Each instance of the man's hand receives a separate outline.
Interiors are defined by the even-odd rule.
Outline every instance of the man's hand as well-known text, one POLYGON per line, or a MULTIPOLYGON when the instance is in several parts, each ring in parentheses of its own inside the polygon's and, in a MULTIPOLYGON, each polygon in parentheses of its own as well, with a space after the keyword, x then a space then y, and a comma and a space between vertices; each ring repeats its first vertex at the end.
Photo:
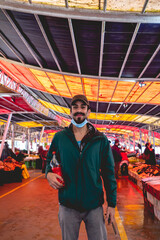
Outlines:
POLYGON ((48 172, 47 177, 47 179, 51 187, 53 187, 55 189, 59 189, 63 187, 64 187, 64 185, 58 181, 58 179, 62 181, 63 182, 64 181, 62 177, 54 173, 50 172, 48 172))
POLYGON ((108 224, 111 224, 114 220, 115 210, 116 209, 112 207, 108 207, 107 210, 106 215, 106 219, 108 222, 108 224))

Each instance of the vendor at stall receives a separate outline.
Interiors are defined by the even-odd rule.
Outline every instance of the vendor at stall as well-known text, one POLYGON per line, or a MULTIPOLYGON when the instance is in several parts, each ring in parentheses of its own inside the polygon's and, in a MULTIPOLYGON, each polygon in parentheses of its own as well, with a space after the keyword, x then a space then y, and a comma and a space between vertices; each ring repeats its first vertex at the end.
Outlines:
POLYGON ((13 158, 14 159, 16 159, 16 156, 13 152, 9 147, 9 146, 7 142, 5 142, 1 157, 1 161, 2 161, 8 157, 9 156, 13 158))
POLYGON ((156 165, 156 161, 154 149, 152 147, 151 143, 147 142, 149 143, 146 143, 145 148, 146 146, 144 153, 144 155, 145 163, 151 165, 156 165))

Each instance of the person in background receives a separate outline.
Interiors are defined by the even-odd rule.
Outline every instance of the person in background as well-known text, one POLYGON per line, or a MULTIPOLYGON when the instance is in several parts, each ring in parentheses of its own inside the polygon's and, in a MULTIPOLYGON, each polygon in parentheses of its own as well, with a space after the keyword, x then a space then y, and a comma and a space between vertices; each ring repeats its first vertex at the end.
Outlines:
POLYGON ((151 143, 147 142, 149 143, 146 143, 145 147, 146 147, 144 151, 144 155, 145 163, 151 165, 156 165, 156 161, 155 152, 153 148, 152 147, 151 143))
POLYGON ((38 153, 39 155, 43 154, 44 150, 43 151, 43 146, 39 146, 38 149, 38 153))
POLYGON ((46 176, 50 185, 55 189, 59 189, 59 221, 62 233, 62 240, 77 240, 78 238, 81 221, 84 221, 88 237, 89 240, 106 240, 107 238, 104 216, 110 224, 113 221, 115 212, 117 188, 116 180, 114 174, 114 161, 111 149, 107 138, 104 134, 99 132, 87 119, 91 111, 87 98, 83 95, 75 95, 71 102, 71 107, 70 111, 72 119, 70 126, 66 128, 62 131, 55 134, 47 156, 46 176), (50 162, 53 156, 53 152, 55 152, 57 160, 61 165, 63 178, 51 171, 50 162), (101 177, 102 177, 107 197, 108 207, 103 213, 104 194, 101 177), (58 180, 64 181, 64 186, 58 180))
POLYGON ((120 162, 121 162, 122 158, 120 150, 118 146, 119 146, 119 140, 117 139, 115 139, 115 142, 113 146, 112 147, 112 151, 114 159, 115 165, 115 176, 118 180, 118 174, 120 162))
POLYGON ((16 160, 16 156, 13 151, 9 148, 9 146, 7 142, 5 142, 1 157, 1 161, 2 161, 8 157, 9 156, 16 160))
POLYGON ((44 150, 43 147, 44 146, 39 146, 38 151, 38 155, 39 153, 40 158, 37 164, 37 168, 40 169, 42 169, 42 173, 45 173, 46 165, 46 158, 48 150, 44 150))
POLYGON ((23 161, 25 157, 25 154, 21 151, 23 150, 19 150, 19 151, 16 157, 16 160, 19 162, 23 161))

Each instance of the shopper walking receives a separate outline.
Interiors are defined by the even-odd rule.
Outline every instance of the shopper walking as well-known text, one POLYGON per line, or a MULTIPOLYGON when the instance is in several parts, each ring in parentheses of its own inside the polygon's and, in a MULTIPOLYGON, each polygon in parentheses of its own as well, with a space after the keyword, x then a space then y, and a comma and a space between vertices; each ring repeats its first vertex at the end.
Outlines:
POLYGON ((83 95, 75 95, 71 102, 71 114, 72 120, 70 126, 62 131, 55 134, 47 156, 46 176, 50 185, 55 189, 59 189, 59 221, 62 233, 63 240, 77 240, 78 238, 80 225, 83 220, 85 223, 87 234, 89 240, 107 240, 107 235, 105 226, 104 215, 110 224, 113 221, 114 217, 116 202, 116 191, 117 187, 114 172, 114 162, 111 149, 107 137, 96 129, 95 129, 93 125, 89 123, 87 119, 91 111, 87 98, 83 95), (61 165, 63 176, 63 178, 57 174, 53 173, 50 166, 50 162, 53 156, 53 151, 56 155, 56 159, 61 165), (101 177, 102 176, 107 197, 108 207, 105 213, 103 213, 102 205, 104 203, 102 182, 101 177), (58 180, 64 181, 64 187, 58 180))
POLYGON ((118 178, 118 174, 120 162, 121 162, 122 158, 118 145, 119 145, 119 140, 117 139, 115 139, 115 142, 113 146, 112 147, 112 151, 114 159, 115 165, 115 177, 118 178))

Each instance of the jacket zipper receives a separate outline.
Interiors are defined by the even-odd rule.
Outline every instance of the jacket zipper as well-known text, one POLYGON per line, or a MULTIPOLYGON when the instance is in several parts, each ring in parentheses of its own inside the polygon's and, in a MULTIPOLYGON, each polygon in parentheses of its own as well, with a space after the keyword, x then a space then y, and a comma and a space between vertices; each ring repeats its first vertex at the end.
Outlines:
MULTIPOLYGON (((79 157, 77 165, 76 174, 76 203, 77 201, 79 206, 82 201, 82 193, 81 196, 80 203, 78 200, 78 170, 80 169, 81 174, 83 182, 84 182, 84 176, 83 172, 82 165, 84 159, 82 158, 81 160, 82 151, 83 153, 87 150, 90 145, 90 143, 96 140, 101 138, 101 136, 96 136, 95 138, 91 139, 91 140, 88 144, 88 146, 86 146, 87 144, 81 149, 81 144, 79 148, 78 144, 74 138, 71 138, 73 137, 69 134, 67 134, 76 148, 78 148, 79 152, 79 157)), ((78 205, 77 207, 79 207, 78 205)))

